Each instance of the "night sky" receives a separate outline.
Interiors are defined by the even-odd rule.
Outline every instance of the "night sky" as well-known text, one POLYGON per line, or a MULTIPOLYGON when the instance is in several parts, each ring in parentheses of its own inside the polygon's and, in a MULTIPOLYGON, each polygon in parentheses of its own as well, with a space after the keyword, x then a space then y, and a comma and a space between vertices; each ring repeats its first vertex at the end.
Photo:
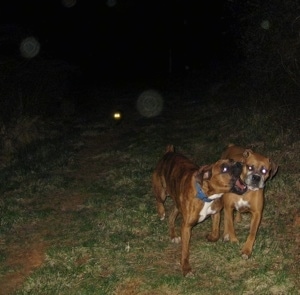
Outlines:
POLYGON ((223 1, 176 0, 76 0, 12 0, 0 3, 1 23, 0 55, 18 54, 19 44, 24 37, 33 36, 40 42, 39 56, 51 59, 60 59, 79 66, 83 71, 105 73, 117 72, 121 74, 172 72, 208 68, 212 65, 228 61, 232 58, 231 54, 233 45, 233 41, 227 26, 229 17, 224 10, 223 1))

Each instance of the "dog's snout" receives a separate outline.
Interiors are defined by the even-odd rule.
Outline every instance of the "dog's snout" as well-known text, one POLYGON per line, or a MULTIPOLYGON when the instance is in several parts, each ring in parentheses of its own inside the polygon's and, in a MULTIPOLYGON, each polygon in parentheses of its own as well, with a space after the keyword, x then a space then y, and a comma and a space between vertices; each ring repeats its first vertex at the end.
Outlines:
POLYGON ((261 176, 256 174, 252 176, 252 181, 256 183, 260 182, 261 178, 261 176))
POLYGON ((241 162, 236 162, 237 167, 240 169, 242 169, 243 166, 241 162))
POLYGON ((241 174, 243 165, 242 164, 241 162, 236 162, 233 167, 233 175, 235 176, 239 176, 241 174))

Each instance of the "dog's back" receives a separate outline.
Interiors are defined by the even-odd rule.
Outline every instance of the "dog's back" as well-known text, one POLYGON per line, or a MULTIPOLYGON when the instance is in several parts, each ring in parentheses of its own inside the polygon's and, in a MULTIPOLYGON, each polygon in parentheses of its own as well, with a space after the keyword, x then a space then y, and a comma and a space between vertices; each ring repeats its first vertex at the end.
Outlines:
MULTIPOLYGON (((174 145, 167 145, 166 151, 164 155, 158 163, 156 167, 152 176, 152 185, 154 194, 159 204, 163 204, 167 196, 176 197, 176 194, 184 192, 184 193, 188 194, 191 187, 191 182, 196 180, 193 179, 195 172, 199 170, 198 166, 182 154, 175 152, 174 145), (180 179, 182 181, 177 181, 180 179)), ((163 206, 159 205, 157 209, 162 220, 165 214, 163 206)))
MULTIPOLYGON (((221 159, 229 159, 229 158, 235 161, 245 162, 244 161, 244 153, 246 150, 245 148, 238 146, 237 146, 233 144, 229 144, 222 154, 221 157, 221 159)), ((250 151, 252 150, 247 150, 250 151)))
POLYGON ((155 170, 155 174, 157 174, 161 179, 164 185, 163 186, 167 188, 169 193, 173 190, 172 187, 179 181, 174 181, 180 179, 188 178, 192 177, 195 172, 199 170, 199 166, 183 155, 179 153, 175 152, 174 145, 168 145, 165 153, 161 160, 159 161, 157 166, 155 170))

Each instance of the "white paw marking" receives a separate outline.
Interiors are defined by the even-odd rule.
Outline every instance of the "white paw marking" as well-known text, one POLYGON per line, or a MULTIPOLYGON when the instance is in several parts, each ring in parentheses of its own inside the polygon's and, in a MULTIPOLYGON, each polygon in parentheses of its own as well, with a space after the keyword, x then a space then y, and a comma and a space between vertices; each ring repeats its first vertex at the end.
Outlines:
POLYGON ((160 220, 163 221, 165 218, 165 213, 161 216, 160 220))
POLYGON ((223 240, 224 242, 228 242, 230 240, 229 235, 230 234, 226 234, 225 236, 224 234, 223 240))
POLYGON ((171 240, 172 242, 177 244, 181 242, 181 237, 176 237, 171 240))
POLYGON ((245 260, 246 260, 250 257, 246 254, 242 254, 242 258, 245 260))

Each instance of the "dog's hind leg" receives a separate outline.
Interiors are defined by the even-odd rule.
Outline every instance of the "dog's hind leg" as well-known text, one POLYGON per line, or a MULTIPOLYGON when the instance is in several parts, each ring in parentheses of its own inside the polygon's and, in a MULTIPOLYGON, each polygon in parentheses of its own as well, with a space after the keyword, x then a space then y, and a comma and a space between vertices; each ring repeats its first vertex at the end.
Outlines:
POLYGON ((181 239, 181 237, 176 235, 175 224, 176 219, 179 213, 179 211, 175 204, 174 205, 169 217, 169 229, 170 233, 171 241, 175 243, 180 243, 181 239))
POLYGON ((164 203, 166 199, 167 195, 166 190, 163 186, 161 182, 161 180, 156 173, 154 173, 152 178, 152 182, 153 192, 156 199, 156 205, 158 214, 161 220, 164 220, 165 218, 165 210, 164 203))
POLYGON ((193 276, 193 274, 191 271, 191 267, 189 261, 189 254, 190 242, 192 226, 186 221, 183 221, 181 231, 182 244, 181 263, 182 271, 184 276, 193 276))
POLYGON ((156 195, 156 205, 158 214, 160 218, 160 220, 164 220, 165 218, 165 209, 164 204, 166 197, 163 191, 162 193, 161 191, 160 195, 156 195))

